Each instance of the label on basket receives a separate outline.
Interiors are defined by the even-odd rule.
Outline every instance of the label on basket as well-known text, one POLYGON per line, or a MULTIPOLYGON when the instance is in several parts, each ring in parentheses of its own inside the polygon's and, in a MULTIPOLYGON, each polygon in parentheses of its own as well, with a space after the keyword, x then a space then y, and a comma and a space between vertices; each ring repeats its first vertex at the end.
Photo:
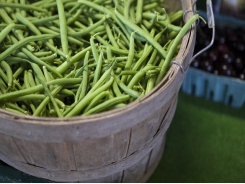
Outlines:
POLYGON ((206 5, 207 3, 207 12, 208 26, 209 28, 213 28, 215 26, 214 15, 213 11, 212 2, 211 0, 207 0, 206 5))

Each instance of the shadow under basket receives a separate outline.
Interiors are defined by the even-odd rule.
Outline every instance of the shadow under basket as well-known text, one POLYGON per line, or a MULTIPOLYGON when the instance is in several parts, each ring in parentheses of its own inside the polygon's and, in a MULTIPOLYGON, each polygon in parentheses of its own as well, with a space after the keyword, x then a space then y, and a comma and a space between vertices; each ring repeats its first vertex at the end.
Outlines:
MULTIPOLYGON (((8 164, 21 171, 34 176, 58 182, 146 182, 157 166, 161 158, 164 149, 165 135, 174 115, 176 107, 178 92, 185 76, 177 65, 172 65, 170 69, 160 84, 155 87, 151 92, 142 98, 124 107, 115 110, 84 117, 76 117, 64 119, 60 118, 44 118, 19 115, 0 110, 0 159, 8 164)), ((182 41, 180 50, 176 59, 186 69, 193 54, 195 42, 195 28, 185 35, 182 41)), ((187 0, 177 1, 184 11, 192 9, 192 1, 187 0)), ((186 18, 189 19, 193 13, 188 13, 186 18)), ((173 3, 170 0, 165 2, 173 3)))

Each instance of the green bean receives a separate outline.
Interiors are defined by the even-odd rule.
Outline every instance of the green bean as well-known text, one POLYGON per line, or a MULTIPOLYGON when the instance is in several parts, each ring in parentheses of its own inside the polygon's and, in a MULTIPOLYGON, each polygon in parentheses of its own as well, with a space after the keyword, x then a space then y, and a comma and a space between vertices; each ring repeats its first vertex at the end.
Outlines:
POLYGON ((133 30, 137 32, 138 34, 143 36, 146 40, 152 44, 154 48, 158 50, 158 52, 163 56, 161 57, 166 58, 166 51, 162 49, 161 45, 157 42, 151 37, 147 34, 140 28, 138 26, 133 24, 122 16, 122 15, 117 12, 117 10, 114 11, 116 15, 122 22, 128 26, 133 30))
POLYGON ((164 21, 158 21, 158 25, 159 23, 162 27, 163 26, 172 31, 179 32, 182 28, 180 26, 176 26, 172 24, 168 23, 167 23, 164 21))
POLYGON ((4 61, 0 61, 0 64, 5 71, 7 75, 8 82, 8 86, 11 87, 13 83, 13 74, 11 69, 9 65, 4 61))
POLYGON ((136 13, 136 24, 140 24, 142 20, 142 16, 143 6, 143 0, 137 0, 136 13))
MULTIPOLYGON (((52 94, 48 88, 45 83, 42 79, 38 78, 40 83, 41 83, 44 89, 53 105, 58 116, 59 117, 63 117, 63 116, 60 111, 56 102, 54 99, 53 95, 52 94)), ((40 76, 39 73, 41 72, 37 72, 36 75, 40 76)))
POLYGON ((90 52, 91 51, 87 51, 87 52, 85 56, 84 63, 83 76, 82 83, 79 87, 75 97, 75 101, 77 102, 85 97, 88 86, 88 63, 90 52))
POLYGON ((46 97, 46 95, 40 94, 28 94, 30 95, 25 95, 9 99, 8 101, 11 102, 25 101, 29 101, 31 100, 35 101, 42 100, 46 97))
POLYGON ((104 40, 105 39, 101 37, 97 34, 93 36, 103 45, 108 45, 109 43, 108 42, 104 40))
MULTIPOLYGON (((55 101, 58 106, 62 108, 63 112, 66 106, 64 103, 65 102, 63 102, 57 98, 54 98, 55 101)), ((63 115, 62 114, 62 116, 63 116, 63 115)))
POLYGON ((88 34, 92 31, 97 28, 104 23, 107 18, 109 18, 108 16, 104 16, 103 19, 102 19, 94 24, 90 26, 85 29, 78 32, 68 33, 69 36, 75 36, 73 37, 80 36, 78 37, 83 36, 84 36, 88 34))
POLYGON ((18 111, 24 114, 28 114, 28 112, 19 107, 17 104, 10 103, 6 103, 5 105, 10 108, 18 111))
MULTIPOLYGON (((53 72, 56 76, 61 77, 63 76, 54 68, 46 63, 40 59, 38 58, 26 49, 24 48, 22 48, 22 52, 23 52, 34 62, 33 64, 35 63, 41 65, 46 66, 49 71, 53 72)), ((29 62, 30 64, 32 63, 30 62, 29 62)))
POLYGON ((151 69, 155 69, 156 67, 157 66, 147 65, 135 75, 134 76, 129 83, 127 87, 131 89, 132 89, 135 84, 139 82, 146 73, 147 71, 151 69))
MULTIPOLYGON (((119 75, 119 76, 128 75, 134 75, 139 71, 127 70, 123 70, 119 75)), ((122 79, 121 81, 123 82, 122 79)))
POLYGON ((25 115, 27 115, 17 110, 10 108, 5 108, 5 110, 15 114, 25 115))
POLYGON ((72 57, 71 58, 69 61, 65 61, 56 69, 60 74, 61 72, 61 74, 65 72, 69 67, 80 59, 84 57, 86 53, 86 52, 91 50, 91 46, 90 46, 85 49, 79 52, 75 55, 72 57))
POLYGON ((103 85, 103 84, 105 81, 110 75, 114 66, 114 61, 113 63, 110 67, 110 68, 106 70, 97 82, 97 83, 93 85, 93 86, 87 94, 88 95, 92 93, 93 92, 102 85, 103 85))
POLYGON ((85 109, 84 112, 85 113, 90 110, 90 109, 94 107, 105 97, 109 95, 109 91, 104 91, 102 92, 93 99, 85 109))
POLYGON ((116 81, 115 79, 112 86, 113 87, 113 91, 117 97, 122 95, 121 91, 120 90, 116 81))
MULTIPOLYGON (((4 9, 0 9, 0 15, 4 21, 8 24, 11 24, 15 22, 9 17, 7 13, 4 9)), ((24 39, 23 32, 21 30, 13 28, 12 31, 16 37, 20 40, 23 40, 24 39)), ((36 50, 35 49, 32 45, 28 44, 27 45, 28 50, 32 51, 36 50)))
POLYGON ((20 91, 15 91, 4 94, 0 96, 0 101, 12 99, 10 98, 16 98, 16 97, 30 94, 42 91, 43 89, 42 85, 36 85, 38 86, 27 88, 29 89, 18 90, 20 91))
MULTIPOLYGON (((70 36, 68 36, 68 40, 71 44, 72 43, 82 46, 84 45, 83 42, 79 41, 79 40, 74 38, 70 36)), ((39 26, 41 27, 38 27, 39 30, 44 33, 49 34, 55 34, 53 33, 57 34, 57 32, 47 28, 43 27, 39 26)), ((50 46, 47 42, 46 44, 52 51, 55 49, 51 48, 54 46, 50 46)), ((62 51, 58 51, 63 53, 61 54, 63 55, 59 54, 62 56, 67 58, 67 54, 66 56, 62 51)), ((87 41, 83 40, 81 40, 85 42, 87 41)))
POLYGON ((1 68, 0 69, 0 76, 7 85, 8 83, 8 77, 7 76, 1 68))
POLYGON ((127 94, 134 98, 138 98, 139 96, 139 94, 135 91, 126 86, 123 82, 121 82, 119 78, 115 75, 116 76, 114 76, 117 83, 120 88, 127 94))
MULTIPOLYGON (((111 49, 112 53, 122 55, 128 55, 129 53, 129 51, 127 50, 122 49, 118 49, 110 45, 109 46, 111 49)), ((134 56, 136 58, 140 58, 140 54, 135 53, 134 56)), ((105 48, 105 46, 100 46, 103 48, 105 48)))
POLYGON ((167 17, 165 16, 158 15, 160 14, 157 12, 152 13, 150 12, 146 12, 142 14, 143 18, 150 20, 149 19, 151 20, 155 18, 156 16, 157 20, 158 21, 162 21, 166 20, 167 17))
POLYGON ((117 31, 117 34, 121 36, 122 40, 124 41, 127 46, 129 46, 130 45, 129 40, 125 35, 124 33, 123 35, 123 33, 116 25, 112 24, 113 28, 112 26, 113 31, 114 29, 116 33, 117 31))
POLYGON ((113 12, 106 8, 102 6, 96 4, 92 2, 90 2, 86 0, 78 0, 79 3, 86 5, 95 9, 98 11, 103 12, 101 13, 106 13, 108 15, 112 17, 112 20, 113 18, 116 22, 126 35, 128 35, 127 32, 126 28, 124 26, 113 12))
POLYGON ((48 82, 47 81, 47 85, 60 85, 65 84, 63 85, 70 84, 77 84, 81 83, 82 79, 83 78, 61 78, 59 79, 55 79, 48 82))
POLYGON ((135 12, 136 14, 135 6, 131 6, 129 10, 129 14, 130 18, 129 19, 132 23, 136 23, 136 17, 135 12))
POLYGON ((14 52, 16 50, 22 47, 28 43, 32 41, 36 41, 48 39, 53 38, 58 36, 58 34, 44 34, 41 36, 42 35, 34 36, 30 36, 21 40, 17 43, 13 45, 0 54, 0 61, 4 59, 10 54, 14 52))
POLYGON ((21 64, 18 68, 13 75, 14 80, 15 79, 19 77, 18 76, 26 69, 26 64, 21 64))
POLYGON ((127 49, 119 38, 118 38, 116 42, 119 48, 127 50, 125 49, 127 49))
MULTIPOLYGON (((9 100, 7 99, 18 97, 16 96, 21 96, 25 95, 32 94, 43 91, 43 86, 40 84, 37 85, 33 87, 28 88, 30 89, 25 89, 17 91, 10 92, 0 96, 0 101, 5 100, 9 100)), ((63 79, 58 79, 52 80, 46 83, 47 86, 51 85, 55 85, 76 84, 81 83, 82 79, 80 78, 61 78, 63 79)))
POLYGON ((125 103, 119 103, 111 107, 111 110, 123 107, 127 106, 126 105, 125 103))
MULTIPOLYGON (((125 66, 125 70, 127 70, 131 68, 134 58, 135 48, 134 36, 135 32, 132 32, 131 35, 130 40, 130 44, 128 58, 125 66)), ((123 83, 125 83, 127 78, 127 76, 123 76, 121 80, 122 80, 123 83)))
POLYGON ((28 78, 28 74, 26 70, 24 72, 24 82, 25 88, 30 88, 30 86, 28 78))
POLYGON ((125 1, 124 10, 124 14, 125 18, 129 20, 130 16, 129 18, 129 11, 131 4, 135 1, 133 0, 127 0, 125 1))
MULTIPOLYGON (((53 53, 49 51, 45 52, 39 52, 31 53, 37 57, 44 57, 49 55, 53 53)), ((22 59, 27 59, 28 57, 22 52, 14 52, 14 54, 13 55, 17 57, 24 58, 22 59)))
POLYGON ((110 80, 100 87, 92 92, 92 93, 86 95, 82 100, 77 103, 74 107, 65 117, 68 117, 66 118, 73 116, 78 115, 84 108, 89 102, 102 92, 107 90, 112 84, 114 79, 115 78, 111 77, 110 80))
MULTIPOLYGON (((73 73, 74 72, 69 73, 66 77, 67 78, 62 79, 58 79, 60 83, 56 83, 56 85, 62 85, 57 87, 53 90, 52 91, 50 95, 52 96, 52 95, 54 96, 61 91, 64 85, 65 85, 65 81, 69 81, 69 77, 74 74, 73 73)), ((42 102, 37 108, 33 114, 35 116, 39 116, 42 112, 44 108, 48 103, 50 99, 49 97, 46 97, 42 102)), ((46 83, 47 86, 51 85, 47 83, 46 83)), ((64 116, 61 114, 58 115, 60 116, 64 116)), ((49 81, 50 83, 53 81, 49 81)), ((58 112, 59 113, 59 110, 57 110, 58 112)))
MULTIPOLYGON (((146 44, 145 43, 144 50, 143 50, 143 54, 145 54, 147 51, 149 46, 149 43, 147 41, 146 44)), ((156 31, 156 29, 154 28, 151 30, 151 33, 149 33, 150 36, 154 38, 154 36, 156 31)), ((157 39, 156 41, 158 41, 157 39)), ((161 33, 161 32, 160 32, 161 33)), ((161 34, 160 35, 161 35, 161 34)))
MULTIPOLYGON (((38 25, 47 24, 48 22, 56 20, 59 18, 59 15, 53 15, 55 16, 46 17, 39 19, 31 21, 33 23, 31 24, 38 25)), ((69 17, 68 15, 67 17, 69 17)))
POLYGON ((0 33, 0 43, 5 39, 9 32, 13 31, 12 30, 15 25, 15 24, 12 23, 12 24, 7 25, 0 33))
POLYGON ((3 29, 7 27, 8 26, 13 25, 14 27, 12 28, 24 30, 28 28, 26 26, 21 24, 17 24, 13 22, 9 24, 6 24, 0 23, 0 29, 3 29))
POLYGON ((29 80, 30 87, 32 87, 36 86, 35 82, 33 77, 32 70, 28 70, 28 74, 27 72, 28 78, 28 82, 29 80))
MULTIPOLYGON (((0 92, 1 90, 2 94, 5 94, 7 90, 7 87, 4 81, 0 78, 0 92)), ((1 77, 1 73, 0 75, 1 77)))
POLYGON ((55 53, 49 56, 43 57, 42 57, 39 59, 46 62, 49 61, 53 61, 56 57, 57 59, 57 54, 55 53))
POLYGON ((143 11, 145 12, 155 8, 160 5, 156 2, 153 2, 153 3, 146 5, 143 6, 143 11))
MULTIPOLYGON (((133 68, 133 70, 138 70, 139 68, 148 56, 149 56, 153 49, 153 46, 150 46, 146 52, 146 53, 142 55, 142 56, 135 64, 133 68)), ((153 40, 156 42, 159 40, 163 33, 163 31, 161 31, 161 32, 157 34, 153 40)))
POLYGON ((108 36, 111 43, 115 48, 119 48, 117 43, 114 37, 110 28, 109 24, 105 24, 106 31, 108 36))
MULTIPOLYGON (((79 8, 76 13, 67 20, 67 25, 70 25, 76 21, 81 13, 82 13, 82 8, 79 8)), ((79 4, 77 4, 73 7, 77 7, 75 6, 80 7, 82 6, 79 4)))
POLYGON ((66 96, 74 96, 75 98, 75 96, 74 92, 68 89, 62 89, 60 92, 60 94, 62 94, 66 96))
MULTIPOLYGON (((75 21, 74 24, 76 26, 79 28, 84 29, 88 28, 80 22, 79 21, 75 21)), ((103 17, 105 16, 103 15, 102 15, 103 17)))
POLYGON ((92 53, 96 63, 98 63, 99 57, 99 56, 96 46, 94 42, 95 37, 93 36, 91 36, 90 40, 91 50, 92 48, 92 53))
POLYGON ((106 51, 108 61, 109 60, 113 60, 112 52, 110 47, 109 44, 106 46, 106 51))
POLYGON ((168 52, 164 63, 158 76, 156 82, 156 86, 161 81, 167 70, 169 66, 174 53, 176 48, 183 37, 190 28, 195 21, 199 18, 199 15, 197 14, 195 15, 189 19, 189 21, 184 25, 172 44, 171 47, 168 52))
POLYGON ((63 0, 56 0, 58 12, 59 17, 60 27, 61 43, 63 52, 67 55, 69 51, 67 50, 69 50, 68 45, 68 39, 67 35, 68 35, 67 31, 67 27, 65 13, 64 9, 63 0))
POLYGON ((175 14, 170 15, 169 19, 170 17, 170 21, 171 23, 181 20, 181 19, 183 16, 183 10, 179 10, 174 13, 175 14))
POLYGON ((43 69, 43 73, 45 78, 45 82, 46 80, 47 82, 51 80, 50 77, 50 76, 46 67, 47 66, 43 66, 42 69, 43 69))
MULTIPOLYGON (((39 105, 36 109, 34 113, 33 112, 33 116, 39 116, 42 112, 44 108, 48 103, 50 99, 48 96, 44 98, 44 99, 39 105)), ((52 91, 50 96, 53 96, 51 95, 55 96, 63 87, 64 86, 59 86, 57 87, 52 91)), ((63 117, 63 115, 61 114, 62 115, 58 114, 63 117)), ((43 86, 42 84, 39 85, 43 86)))
POLYGON ((0 2, 0 7, 4 7, 17 8, 28 10, 32 10, 36 11, 45 12, 48 10, 44 9, 30 5, 26 4, 25 5, 23 4, 7 3, 7 2, 2 3, 4 2, 0 2))
POLYGON ((129 95, 121 95, 123 96, 112 98, 114 99, 110 99, 101 104, 100 104, 95 107, 84 113, 83 112, 83 116, 89 115, 91 114, 100 112, 104 110, 117 104, 119 104, 128 100, 129 99, 129 95))
POLYGON ((99 57, 95 71, 95 73, 92 85, 93 86, 97 83, 100 77, 102 67, 103 61, 103 53, 101 50, 100 53, 99 57))

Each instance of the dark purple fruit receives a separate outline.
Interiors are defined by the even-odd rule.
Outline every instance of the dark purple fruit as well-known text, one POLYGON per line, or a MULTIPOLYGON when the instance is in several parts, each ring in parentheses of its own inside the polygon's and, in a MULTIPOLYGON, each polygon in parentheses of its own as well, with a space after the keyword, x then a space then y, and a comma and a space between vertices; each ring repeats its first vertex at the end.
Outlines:
POLYGON ((239 57, 237 57, 234 61, 233 65, 236 71, 240 71, 239 72, 243 70, 244 66, 243 60, 239 57))
MULTIPOLYGON (((221 29, 217 29, 213 46, 208 50, 196 58, 191 65, 192 67, 199 68, 205 71, 213 73, 215 75, 221 75, 225 76, 236 77, 245 80, 245 27, 239 27, 235 29, 228 26, 224 27, 221 29)), ((212 31, 206 27, 208 26, 202 22, 200 22, 200 26, 202 35, 196 39, 195 53, 196 53, 203 49, 211 42, 212 31)))
POLYGON ((219 70, 219 74, 222 75, 230 77, 236 77, 236 73, 232 66, 233 65, 231 65, 227 63, 223 63, 222 65, 221 63, 219 70))
POLYGON ((229 51, 224 51, 226 52, 222 52, 219 57, 219 61, 225 63, 229 63, 229 64, 233 63, 234 59, 234 54, 233 53, 229 51))
POLYGON ((200 65, 200 68, 205 71, 212 73, 214 71, 213 62, 209 60, 204 60, 206 61, 202 61, 200 65))
POLYGON ((192 67, 199 68, 200 67, 200 63, 199 60, 195 59, 191 64, 192 67))
POLYGON ((212 61, 212 62, 216 62, 218 59, 218 52, 215 50, 211 50, 208 54, 208 59, 212 61))

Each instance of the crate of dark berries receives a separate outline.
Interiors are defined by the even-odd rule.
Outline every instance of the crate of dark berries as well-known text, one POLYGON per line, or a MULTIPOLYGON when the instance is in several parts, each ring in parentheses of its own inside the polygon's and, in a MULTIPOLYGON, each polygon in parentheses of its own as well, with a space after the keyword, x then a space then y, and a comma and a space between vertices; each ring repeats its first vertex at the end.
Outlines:
MULTIPOLYGON (((214 45, 207 51, 198 56, 191 64, 182 86, 182 91, 188 94, 192 94, 199 97, 206 97, 207 99, 211 99, 216 102, 221 102, 225 104, 230 105, 235 108, 239 108, 242 107, 245 101, 245 21, 222 15, 215 15, 216 31, 214 45)), ((197 29, 197 36, 195 50, 196 53, 207 46, 211 42, 212 32, 203 22, 201 22, 197 29)))

